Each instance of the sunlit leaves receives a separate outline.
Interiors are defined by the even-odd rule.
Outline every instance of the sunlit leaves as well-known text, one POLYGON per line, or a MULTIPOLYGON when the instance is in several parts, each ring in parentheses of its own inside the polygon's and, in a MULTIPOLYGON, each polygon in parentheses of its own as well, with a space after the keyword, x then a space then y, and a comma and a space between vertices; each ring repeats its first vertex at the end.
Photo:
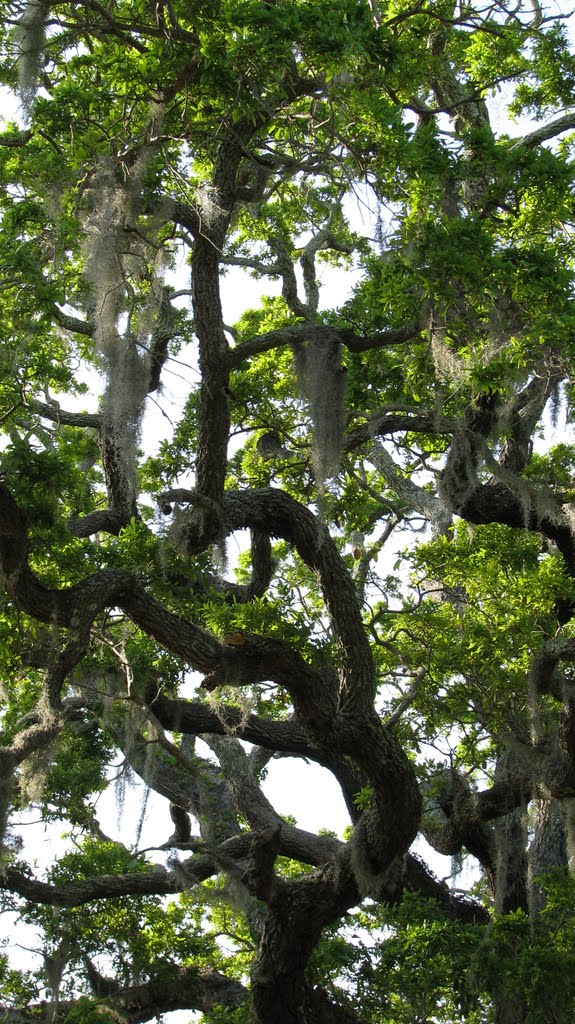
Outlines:
MULTIPOLYGON (((70 967, 80 963, 83 957, 96 958, 103 975, 111 971, 126 984, 138 977, 146 977, 170 966, 196 962, 209 955, 212 949, 208 939, 201 937, 201 921, 193 908, 188 908, 185 900, 177 900, 164 907, 158 897, 142 897, 136 900, 119 896, 111 902, 94 901, 90 904, 62 912, 55 918, 51 911, 38 910, 27 915, 29 920, 43 925, 49 940, 56 942, 66 941, 70 950, 70 967)), ((65 888, 68 879, 79 880, 101 875, 148 871, 149 867, 143 858, 131 857, 124 847, 118 844, 87 839, 61 859, 49 875, 56 885, 65 888)))
POLYGON ((568 33, 564 24, 554 24, 544 33, 536 35, 532 43, 537 76, 531 74, 527 81, 518 85, 515 99, 510 106, 513 113, 518 114, 526 110, 532 111, 539 117, 559 108, 572 104, 574 95, 575 81, 575 64, 573 56, 569 49, 568 33))
MULTIPOLYGON (((538 695, 532 677, 534 658, 574 632, 563 612, 575 599, 554 534, 568 563, 574 456, 567 439, 545 454, 531 451, 548 398, 560 425, 573 366, 573 171, 568 142, 541 146, 491 129, 488 104, 493 93, 541 116, 571 106, 574 75, 565 32, 519 8, 399 2, 223 0, 219 3, 57 3, 24 92, 26 132, 8 125, 0 138, 1 281, 0 414, 3 472, 24 520, 13 530, 23 555, 0 610, 3 745, 12 749, 32 727, 62 713, 46 678, 85 608, 61 610, 76 583, 123 584, 89 619, 89 650, 60 689, 65 708, 58 737, 43 755, 27 757, 16 771, 13 804, 67 823, 69 845, 47 875, 59 892, 90 877, 154 874, 144 858, 103 839, 93 815, 121 747, 120 779, 139 770, 162 800, 183 795, 180 815, 194 811, 202 836, 170 843, 212 877, 195 885, 175 858, 166 865, 188 890, 179 898, 114 898, 60 911, 27 905, 24 914, 41 929, 48 955, 70 948, 63 993, 79 993, 95 972, 133 986, 159 972, 173 980, 176 966, 213 967, 246 982, 267 912, 246 886, 250 836, 269 809, 263 796, 252 821, 229 769, 190 751, 194 740, 158 723, 150 693, 191 700, 186 712, 226 716, 229 703, 242 724, 257 714, 277 731, 300 728, 309 753, 336 767, 351 814, 379 812, 386 781, 363 762, 363 709, 378 715, 429 797, 439 770, 460 771, 469 787, 489 787, 502 745, 521 745, 534 765, 544 744, 569 744, 560 682, 538 695), (300 502, 313 538, 293 549, 294 529, 272 522, 270 582, 249 590, 259 570, 243 530, 228 536, 224 490, 280 489, 300 502), (249 660, 244 674, 216 675, 245 648, 267 649, 312 667, 310 687, 335 686, 333 730, 300 715, 288 678, 249 660), (325 474, 314 472, 318 402, 311 399, 310 377, 341 442, 325 474), (150 457, 139 451, 144 400, 152 389, 167 431, 150 457), (450 510, 481 522, 498 516, 486 500, 494 492, 520 508, 513 525, 449 526, 450 510), (157 639, 162 618, 200 638, 204 653, 157 639), (29 617, 31 575, 59 613, 41 625, 29 617), (468 447, 459 465, 462 494, 448 494, 446 463, 463 437, 468 447), (297 376, 296 365, 318 340, 333 357, 332 377, 319 357, 297 376), (236 862, 212 846, 209 832, 245 844, 236 862), (341 294, 319 289, 322 266, 340 271, 341 294), (243 296, 236 268, 256 279, 264 298, 243 296), (86 378, 95 392, 87 420, 75 414, 86 378), (360 708, 352 741, 339 742, 355 698, 360 708), (121 485, 110 436, 132 467, 121 485), (201 686, 190 669, 213 661, 217 672, 201 686), (203 548, 199 521, 208 508, 216 527, 203 548), (177 382, 175 405, 161 387, 167 370, 177 382), (141 376, 127 372, 117 350, 131 354, 141 376), (354 636, 363 679, 354 694, 354 636), (202 796, 203 785, 219 794, 215 811, 202 796), (174 308, 161 320, 159 294, 174 308), (155 343, 162 355, 143 372, 155 343), (185 366, 169 362, 186 345, 185 366), (154 628, 142 628, 142 604, 154 628), (163 492, 186 487, 174 501, 163 492)), ((570 887, 548 883, 549 932, 519 915, 494 922, 491 931, 452 920, 440 909, 411 895, 396 908, 361 908, 340 928, 336 916, 357 894, 352 877, 310 964, 308 979, 379 1024, 428 1020, 485 1024, 502 992, 529 991, 535 1020, 546 1019, 535 983, 548 984, 552 959, 571 973, 570 887)), ((307 861, 281 857, 275 864, 281 895, 300 879, 315 885, 316 852, 307 861)), ((2 82, 13 89, 26 64, 11 23, 3 38, 2 82)), ((274 750, 241 752, 256 787, 274 750)), ((67 1023, 94 1021, 94 1003, 78 1002, 67 1023)), ((27 983, 0 968, 5 1000, 27 983)), ((20 3, 8 5, 11 22, 34 13, 20 3)), ((567 982, 557 1001, 568 1014, 573 994, 567 982)), ((494 895, 483 881, 476 890, 491 908, 494 895)), ((218 1007, 203 1014, 209 1024, 226 1018, 218 1007)))
MULTIPOLYGON (((470 528, 460 524, 454 535, 420 547, 413 563, 419 598, 398 617, 381 641, 401 650, 406 665, 426 667, 426 675, 412 707, 424 716, 428 737, 436 730, 449 730, 455 721, 466 728, 478 719, 492 730, 515 728, 529 729, 529 704, 528 677, 533 654, 556 629, 556 603, 572 591, 558 558, 542 553, 539 539, 524 533, 522 537, 501 525, 470 528)), ((472 762, 477 760, 476 733, 472 727, 468 735, 472 762)), ((460 754, 465 757, 466 742, 461 745, 460 754)))

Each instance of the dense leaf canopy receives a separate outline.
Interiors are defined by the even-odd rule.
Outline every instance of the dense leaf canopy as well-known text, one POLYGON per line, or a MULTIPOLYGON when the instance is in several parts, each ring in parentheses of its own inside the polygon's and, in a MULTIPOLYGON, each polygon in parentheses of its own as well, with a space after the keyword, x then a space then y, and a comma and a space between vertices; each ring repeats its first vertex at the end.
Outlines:
POLYGON ((0 574, 0 884, 4 910, 28 925, 39 945, 29 970, 8 946, 0 958, 0 1016, 11 1024, 142 1023, 179 1008, 207 1024, 568 1023, 575 1014, 575 801, 575 448, 569 430, 575 360, 574 221, 575 64, 566 18, 535 0, 388 0, 74 0, 3 0, 0 69, 8 115, 0 132, 0 574), (307 832, 275 809, 263 787, 272 759, 292 757, 327 768, 341 789, 350 820, 345 835, 307 832), (142 850, 142 820, 112 840, 97 808, 102 792, 127 783, 150 795, 141 812, 156 815, 155 848, 142 850), (67 837, 44 872, 26 838, 25 822, 36 817, 67 837), (424 849, 453 858, 442 882, 424 849))

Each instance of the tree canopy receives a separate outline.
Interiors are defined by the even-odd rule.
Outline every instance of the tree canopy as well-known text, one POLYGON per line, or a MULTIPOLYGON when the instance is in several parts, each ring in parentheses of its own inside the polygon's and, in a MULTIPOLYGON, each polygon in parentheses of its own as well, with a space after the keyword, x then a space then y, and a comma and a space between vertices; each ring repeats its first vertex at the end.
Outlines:
POLYGON ((9 1024, 138 1024, 180 1008, 208 1024, 419 1024, 572 1022, 575 1009, 575 505, 572 395, 575 352, 574 221, 575 63, 565 17, 533 0, 329 0, 74 0, 4 0, 0 79, 15 111, 0 132, 0 471, 0 883, 3 907, 37 930, 37 969, 23 970, 7 948, 0 957, 0 1012, 9 1024), (327 768, 341 789, 350 820, 345 835, 306 831, 277 811, 262 788, 272 760, 292 757, 327 768), (174 831, 143 851, 139 825, 125 844, 109 839, 96 802, 117 783, 136 780, 170 811, 174 831), (19 824, 30 811, 68 836, 43 874, 19 824), (225 321, 236 268, 257 279, 261 296, 225 321), (163 410, 166 437, 151 451, 141 441, 146 415, 163 410), (430 848, 453 859, 450 876, 440 881, 420 851, 430 848), (321 283, 349 280, 340 302, 322 300, 321 283), (165 389, 179 373, 183 408, 173 409, 165 389))

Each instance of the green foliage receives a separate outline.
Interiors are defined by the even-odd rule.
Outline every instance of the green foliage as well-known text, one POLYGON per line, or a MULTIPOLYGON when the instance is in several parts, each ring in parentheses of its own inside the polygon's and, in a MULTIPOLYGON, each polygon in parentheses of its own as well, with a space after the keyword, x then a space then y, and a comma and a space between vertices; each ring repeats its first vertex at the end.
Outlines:
POLYGON ((567 1020, 572 1012, 574 996, 569 927, 565 924, 572 916, 566 906, 573 882, 562 872, 548 876, 545 886, 549 898, 544 921, 535 931, 523 912, 495 919, 486 929, 446 920, 438 906, 413 894, 406 893, 400 907, 373 915, 362 915, 354 922, 356 959, 364 961, 362 967, 351 974, 360 980, 356 994, 362 1008, 383 1024, 399 1021, 412 1023, 427 1018, 451 1024, 482 1024, 492 1021, 491 998, 517 1000, 528 1008, 527 1024, 542 1024, 554 1013, 564 1014, 567 1020), (369 927, 375 938, 369 941, 360 929, 369 927), (561 923, 557 929, 545 926, 553 919, 556 924, 558 912, 561 923))
MULTIPOLYGON (((536 4, 285 0, 11 2, 0 27, 0 87, 20 107, 3 116, 0 134, 0 558, 3 590, 0 602, 0 827, 8 802, 16 815, 66 829, 43 881, 60 897, 69 889, 135 875, 171 881, 136 893, 54 908, 33 890, 13 823, 5 849, 6 908, 37 930, 45 965, 28 974, 0 956, 0 1008, 21 1012, 51 986, 48 963, 64 953, 61 996, 75 1000, 63 1024, 115 1021, 103 996, 86 997, 95 973, 127 987, 172 981, 182 965, 201 983, 214 968, 235 983, 257 985, 260 955, 279 979, 295 976, 306 957, 306 982, 376 1024, 487 1024, 514 1014, 518 1024, 570 1020, 575 1012, 573 878, 564 870, 572 853, 573 773, 574 446, 569 435, 544 445, 549 405, 554 429, 573 424, 575 314, 573 276, 575 58, 567 24, 536 4), (388 843, 396 774, 412 769, 427 802, 421 830, 475 864, 474 892, 491 920, 471 922, 452 878, 450 911, 386 876, 385 899, 348 910, 361 897, 343 850, 336 865, 286 818, 268 887, 253 883, 251 838, 278 822, 258 784, 290 744, 334 773, 379 856, 388 843), (558 801, 564 827, 555 862, 534 881, 525 873, 516 911, 496 915, 506 850, 500 835, 526 816, 530 793, 558 801), (105 840, 94 815, 119 761, 121 778, 139 773, 187 838, 158 830, 153 860, 139 852, 139 825, 122 844, 105 840), (273 965, 266 920, 301 892, 327 923, 318 941, 273 965), (271 560, 229 524, 251 525, 241 501, 263 502, 267 487, 299 502, 299 534, 287 512, 257 520, 271 543, 271 560), (484 790, 502 791, 500 767, 512 754, 525 776, 519 804, 480 815, 484 790), (190 720, 219 724, 203 754, 190 720), (257 301, 231 282, 238 268, 259 284, 257 301), (375 733, 394 752, 385 766, 369 757, 375 733), (492 117, 504 111, 535 120, 522 132, 492 117), (148 413, 154 404, 164 415, 148 449, 148 413), (194 813, 200 834, 188 837, 183 816, 194 813), (267 745, 252 750, 254 720, 267 745), (455 821, 467 796, 475 810, 455 821), (331 273, 348 285, 333 295, 331 273)), ((254 1016, 222 982, 221 992, 198 1001, 207 1024, 244 1024, 254 1016)), ((533 861, 543 839, 533 824, 521 852, 533 861)))
POLYGON ((106 1012, 105 1008, 97 1002, 82 995, 77 1001, 73 1008, 69 1012, 64 1019, 64 1024, 110 1024, 115 1019, 112 1015, 106 1012))
POLYGON ((31 972, 15 970, 9 966, 8 955, 0 954, 0 983, 3 998, 9 1006, 19 1007, 34 1001, 38 995, 38 985, 31 972))
POLYGON ((406 894, 393 926, 394 934, 380 943, 373 951, 373 967, 369 973, 370 987, 369 999, 381 1000, 381 1022, 412 1021, 431 1018, 446 1022, 465 1021, 476 1024, 485 1019, 486 1004, 474 984, 472 972, 474 960, 479 954, 480 934, 476 928, 446 922, 434 906, 410 894, 406 894))
POLYGON ((569 106, 573 101, 573 90, 575 83, 575 62, 569 47, 568 33, 564 24, 556 24, 550 26, 547 32, 536 36, 533 45, 533 56, 537 63, 537 77, 531 73, 527 81, 519 84, 516 91, 516 97, 510 107, 512 113, 518 115, 526 111, 532 111, 539 117, 559 106, 569 106))
POLYGON ((370 787, 365 787, 357 792, 355 796, 354 801, 359 811, 367 810, 373 803, 374 793, 370 787))
MULTIPOLYGON (((68 910, 61 910, 56 918, 49 909, 37 908, 28 910, 23 916, 29 922, 42 927, 48 940, 57 943, 65 941, 70 951, 68 969, 81 967, 83 957, 97 957, 104 953, 109 969, 124 984, 134 983, 134 979, 148 977, 174 966, 213 960, 215 948, 209 934, 203 935, 201 916, 184 897, 164 905, 159 897, 138 897, 117 897, 110 901, 97 901, 68 910)), ((134 872, 142 873, 151 870, 144 857, 134 857, 120 844, 86 838, 70 852, 63 855, 49 873, 50 880, 59 888, 65 889, 69 881, 134 872)), ((88 1011, 99 1015, 100 1009, 90 1010, 87 1002, 88 1011)))
MULTIPOLYGON (((429 672, 413 703, 414 722, 430 738, 439 730, 449 730, 455 720, 463 728, 465 737, 458 746, 458 755, 477 766, 479 732, 476 727, 478 716, 483 728, 492 731, 513 727, 528 731, 528 675, 533 654, 556 630, 556 601, 571 598, 572 586, 558 557, 542 552, 539 538, 496 524, 474 527, 459 522, 453 533, 421 546, 410 560, 419 597, 406 606, 381 635, 383 667, 386 663, 385 643, 392 643, 406 665, 425 664, 429 672)), ((553 716, 549 728, 557 727, 553 716)))

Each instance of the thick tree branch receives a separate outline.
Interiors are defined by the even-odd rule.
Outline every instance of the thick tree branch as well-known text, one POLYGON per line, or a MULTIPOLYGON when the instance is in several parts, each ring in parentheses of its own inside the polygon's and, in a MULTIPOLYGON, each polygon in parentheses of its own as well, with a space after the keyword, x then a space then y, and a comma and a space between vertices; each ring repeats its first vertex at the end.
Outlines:
POLYGON ((69 531, 76 537, 90 537, 100 532, 105 532, 113 536, 118 536, 125 527, 128 521, 125 514, 106 507, 87 514, 78 520, 71 520, 68 524, 69 531))
POLYGON ((283 751, 315 759, 320 759, 320 752, 314 749, 302 728, 293 720, 277 721, 252 714, 247 716, 237 707, 219 704, 212 706, 203 702, 169 698, 163 695, 153 683, 146 692, 146 698, 154 714, 167 730, 197 735, 207 734, 216 735, 229 735, 274 751, 283 751))
MULTIPOLYGON (((334 675, 313 671, 298 654, 276 640, 245 635, 245 644, 231 648, 160 606, 128 572, 99 573, 66 592, 44 591, 26 567, 25 530, 16 508, 4 486, 0 491, 0 550, 0 562, 14 556, 1 548, 7 527, 19 536, 19 563, 11 585, 15 599, 35 608, 42 605, 41 619, 69 625, 81 614, 81 623, 91 622, 104 607, 119 606, 145 631, 195 667, 217 673, 218 678, 255 681, 272 678, 289 689, 303 724, 323 747, 349 754, 366 772, 375 789, 375 809, 365 816, 364 833, 376 874, 386 869, 391 860, 411 842, 418 824, 420 803, 412 767, 391 734, 383 728, 373 710, 373 667, 353 585, 327 532, 312 514, 287 495, 272 490, 227 493, 224 505, 225 520, 231 530, 247 526, 270 531, 294 543, 304 561, 318 572, 344 651, 346 665, 342 674, 341 701, 337 711, 334 675), (30 585, 22 589, 20 582, 23 576, 30 585)), ((193 809, 177 787, 167 782, 163 790, 175 804, 193 809)), ((138 755, 145 768, 145 749, 138 755)), ((158 774, 150 783, 158 786, 158 774)))
MULTIPOLYGON (((324 927, 343 914, 357 901, 358 893, 345 849, 340 858, 293 882, 275 886, 270 899, 270 906, 257 958, 252 969, 252 1001, 259 1019, 266 1021, 273 1019, 276 1024, 292 1024, 307 1017, 306 1010, 314 1000, 306 982, 305 971, 311 953, 318 941, 324 927)), ((339 1020, 337 1013, 332 1019, 339 1020)))
POLYGON ((366 423, 348 432, 345 438, 343 448, 344 452, 352 452, 365 445, 370 445, 375 437, 405 432, 422 433, 431 433, 448 436, 454 434, 458 427, 458 421, 435 412, 395 409, 386 407, 366 417, 366 423))
POLYGON ((47 419, 54 423, 66 425, 91 428, 99 430, 102 422, 101 414, 97 413, 96 414, 73 412, 69 412, 61 409, 58 403, 50 404, 43 403, 35 399, 28 401, 29 407, 40 415, 43 419, 47 419))
POLYGON ((403 879, 403 884, 408 891, 416 892, 429 899, 434 899, 449 919, 457 920, 468 923, 477 923, 488 924, 491 919, 489 912, 483 905, 475 901, 459 896, 451 891, 445 882, 437 880, 424 863, 416 856, 408 854, 406 861, 403 879))
MULTIPOLYGON (((184 967, 170 966, 141 985, 124 988, 94 1002, 95 1013, 100 1008, 120 1024, 143 1024, 151 1019, 176 1010, 197 1010, 208 1013, 218 1007, 233 1010, 241 1006, 248 998, 247 990, 239 983, 208 967, 188 966, 184 967)), ((17 1009, 0 1006, 3 1021, 7 1024, 37 1024, 38 1019, 46 1014, 46 1002, 17 1009)), ((78 1004, 74 1000, 60 1000, 51 1017, 54 1024, 62 1024, 78 1004)))
MULTIPOLYGON (((156 869, 145 872, 135 872, 122 875, 103 875, 75 881, 67 880, 65 889, 41 881, 10 867, 4 868, 0 874, 0 889, 16 893, 30 902, 69 908, 80 906, 93 901, 126 896, 159 895, 170 895, 181 891, 184 885, 174 872, 167 872, 158 866, 156 869)), ((205 874, 205 878, 209 877, 217 870, 211 858, 203 858, 205 874)))
MULTIPOLYGON (((290 646, 271 638, 245 635, 245 642, 240 646, 223 643, 185 619, 167 610, 148 593, 134 574, 123 570, 105 570, 66 590, 46 588, 29 569, 27 561, 27 542, 25 525, 17 507, 5 485, 0 483, 0 565, 5 575, 7 590, 19 606, 41 621, 54 623, 63 627, 88 628, 105 607, 121 607, 135 623, 193 667, 210 675, 214 685, 253 683, 272 680, 287 688, 297 702, 313 711, 328 723, 333 712, 335 697, 333 677, 315 670, 290 646)), ((263 520, 251 524, 258 529, 268 529, 265 514, 263 520)))
POLYGON ((489 822, 503 818, 528 801, 532 797, 534 782, 534 772, 526 765, 521 771, 516 767, 515 771, 497 779, 490 788, 480 791, 472 791, 464 777, 451 770, 439 771, 427 784, 426 809, 422 821, 422 831, 429 843, 439 852, 445 855, 456 855, 464 847, 475 856, 486 870, 493 875, 495 871, 495 850, 493 833, 485 826, 489 822))
POLYGON ((341 706, 350 710, 354 706, 371 706, 373 695, 373 665, 370 647, 365 632, 353 580, 344 565, 335 545, 320 520, 287 494, 271 488, 248 492, 227 492, 224 501, 224 515, 227 526, 233 530, 248 526, 265 530, 292 543, 305 563, 318 573, 327 606, 346 661, 341 687, 341 706))
MULTIPOLYGON (((440 479, 440 495, 447 507, 467 521, 478 524, 497 522, 516 528, 537 531, 554 541, 563 556, 568 574, 575 575, 575 534, 570 510, 562 505, 560 498, 549 488, 532 482, 507 469, 493 457, 486 441, 502 413, 495 396, 487 395, 469 405, 463 422, 455 433, 440 479), (480 480, 479 471, 482 461, 493 474, 492 479, 484 483, 480 480)), ((517 407, 517 415, 524 413, 527 418, 533 417, 532 403, 542 403, 552 384, 549 380, 543 388, 530 384, 525 391, 529 397, 523 408, 517 407)), ((572 610, 568 607, 563 611, 568 618, 572 610)), ((515 437, 520 437, 516 426, 515 437)))
POLYGON ((87 337, 93 337, 95 333, 95 327, 90 321, 86 321, 65 312, 56 305, 52 307, 55 320, 62 327, 72 333, 80 334, 87 337))
POLYGON ((452 521, 452 516, 437 496, 426 491, 405 477, 382 444, 375 440, 371 447, 370 459, 399 498, 406 503, 409 509, 420 513, 432 523, 434 535, 440 535, 446 533, 452 521))
POLYGON ((531 149, 544 142, 556 137, 566 131, 575 129, 575 113, 569 113, 535 129, 521 138, 514 141, 510 149, 522 148, 527 149, 531 149))
POLYGON ((139 1024, 152 1018, 177 1009, 197 1009, 208 1013, 217 1007, 232 1010, 244 1004, 247 999, 247 991, 241 984, 208 967, 178 967, 170 968, 141 985, 125 990, 108 998, 108 1005, 128 1024, 139 1024))
POLYGON ((344 327, 330 327, 326 325, 308 324, 296 324, 274 330, 246 340, 229 350, 229 364, 232 369, 239 366, 244 359, 276 348, 294 344, 301 340, 312 339, 317 334, 323 336, 331 334, 352 352, 360 352, 403 344, 417 336, 421 328, 419 322, 415 321, 404 327, 382 331, 363 337, 344 327))
MULTIPOLYGON (((262 597, 267 591, 273 576, 274 565, 269 535, 265 531, 255 530, 251 532, 251 545, 252 572, 250 582, 243 584, 236 583, 215 575, 203 573, 201 587, 205 591, 213 590, 222 595, 226 601, 233 603, 247 603, 258 597, 262 597)), ((165 510, 167 515, 167 507, 163 506, 165 510)))
POLYGON ((311 744, 309 738, 295 719, 278 721, 251 714, 247 716, 238 708, 219 703, 214 707, 202 702, 167 698, 152 684, 146 692, 146 699, 155 715, 165 728, 172 731, 194 735, 233 736, 253 744, 265 750, 300 756, 315 762, 331 771, 339 782, 352 821, 357 819, 358 813, 354 800, 359 790, 367 784, 367 780, 352 764, 350 759, 311 744))

